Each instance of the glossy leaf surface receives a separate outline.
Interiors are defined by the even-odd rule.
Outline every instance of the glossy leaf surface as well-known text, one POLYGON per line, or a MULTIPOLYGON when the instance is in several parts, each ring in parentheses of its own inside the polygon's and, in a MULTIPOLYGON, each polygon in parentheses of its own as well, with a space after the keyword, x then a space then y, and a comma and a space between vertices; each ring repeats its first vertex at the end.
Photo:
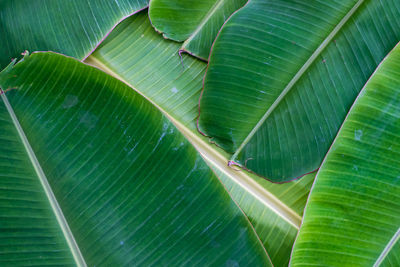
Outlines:
POLYGON ((303 223, 295 244, 291 266, 310 266, 314 265, 333 266, 378 266, 383 262, 383 266, 397 266, 399 262, 400 249, 398 242, 400 235, 400 103, 400 44, 389 55, 373 75, 361 92, 339 132, 318 173, 306 207, 303 223))
POLYGON ((381 60, 394 46, 400 38, 400 2, 393 0, 371 1, 366 0, 326 1, 279 1, 251 0, 245 7, 233 15, 223 28, 214 44, 204 84, 204 92, 200 105, 200 130, 213 139, 217 144, 233 154, 232 159, 235 163, 271 180, 278 181, 288 181, 318 168, 355 98, 381 60))
POLYGON ((48 200, 38 178, 11 118, 3 101, 0 100, 0 177, 0 237, 1 241, 0 256, 0 266, 19 266, 57 264, 65 266, 73 266, 74 262, 66 241, 48 200))
POLYGON ((212 44, 217 34, 221 27, 230 15, 245 4, 248 0, 205 0, 201 1, 191 0, 151 0, 149 8, 149 15, 152 23, 156 30, 162 33, 167 38, 177 41, 185 41, 181 49, 189 53, 202 59, 207 60, 211 49, 212 44))
POLYGON ((179 121, 195 130, 195 119, 197 115, 198 100, 202 85, 202 81, 205 71, 206 63, 187 55, 182 55, 182 61, 178 54, 180 44, 163 38, 155 32, 150 23, 146 12, 141 12, 127 19, 117 26, 114 30, 92 55, 87 61, 92 64, 91 59, 101 68, 109 70, 109 72, 123 80, 141 93, 166 112, 179 121))
MULTIPOLYGON (((164 39, 153 30, 144 12, 131 17, 116 27, 114 31, 96 51, 87 59, 88 63, 93 64, 124 81, 151 101, 161 109, 177 123, 181 125, 180 130, 185 129, 185 135, 189 134, 189 140, 194 141, 203 148, 206 154, 217 153, 219 157, 210 160, 211 164, 218 162, 219 167, 226 167, 227 159, 223 153, 208 144, 207 140, 197 133, 195 126, 195 119, 198 113, 197 106, 201 88, 202 77, 204 74, 205 64, 187 55, 182 55, 182 63, 177 53, 180 47, 178 43, 164 39)), ((299 226, 304 207, 314 176, 310 175, 303 179, 285 184, 273 184, 261 178, 231 169, 230 171, 231 177, 222 180, 234 198, 246 214, 251 213, 251 220, 254 225, 259 236, 272 256, 273 263, 277 266, 283 266, 289 258, 279 258, 278 255, 290 255, 289 243, 293 241, 293 230, 299 226), (270 199, 257 200, 251 191, 246 193, 246 189, 239 185, 234 186, 233 182, 228 180, 239 176, 258 184, 261 194, 273 199, 272 208, 270 199), (276 218, 266 224, 264 222, 267 217, 276 218), (284 246, 283 251, 277 252, 284 246), (291 219, 291 223, 286 222, 291 219)))
POLYGON ((400 248, 400 237, 398 236, 397 235, 397 239, 393 239, 393 244, 389 243, 390 244, 387 244, 392 246, 392 249, 385 255, 381 255, 385 257, 381 260, 381 265, 379 266, 386 266, 390 267, 395 266, 399 266, 400 264, 400 252, 399 254, 400 248))
POLYGON ((66 1, 62 0, 37 0, 33 1, 29 0, 2 0, 0 4, 0 68, 2 69, 11 62, 11 58, 19 57, 22 52, 26 50, 31 51, 46 51, 48 50, 58 52, 81 59, 87 56, 99 43, 113 27, 117 23, 125 17, 147 6, 149 0, 121 0, 117 1, 99 0, 70 0, 66 1))
POLYGON ((252 196, 239 185, 232 181, 232 179, 225 175, 223 172, 216 170, 216 173, 242 209, 246 214, 254 227, 269 255, 274 266, 288 266, 291 251, 298 230, 299 229, 283 219, 277 213, 252 196))
MULTIPOLYGON (((195 120, 198 113, 197 106, 206 64, 186 55, 182 55, 182 62, 178 55, 179 44, 165 39, 155 33, 148 22, 147 15, 143 12, 133 16, 117 26, 113 32, 95 52, 88 58, 87 62, 105 70, 124 81, 146 97, 190 131, 201 137, 195 128, 195 120)), ((273 184, 256 178, 265 187, 270 186, 281 198, 290 186, 273 184)), ((298 189, 301 193, 302 189, 310 185, 300 185, 298 189)), ((290 198, 289 193, 287 199, 288 203, 295 203, 290 198)), ((305 205, 296 208, 299 213, 305 205)), ((301 195, 307 195, 307 189, 301 195)))
MULTIPOLYGON (((182 62, 178 56, 179 44, 164 39, 154 32, 145 13, 141 12, 129 18, 119 25, 93 54, 88 58, 87 62, 105 70, 129 84, 190 131, 200 137, 195 128, 195 120, 198 113, 197 107, 201 89, 206 64, 187 55, 182 55, 182 62)), ((258 183, 281 199, 289 206, 301 215, 310 186, 311 178, 306 181, 290 183, 286 185, 277 185, 255 177, 258 183)), ((228 155, 222 153, 224 157, 228 155)), ((214 149, 219 152, 222 150, 214 149)))
MULTIPOLYGON (((1 118, 6 118, 1 140, 8 137, 18 150, 1 145, 0 155, 11 159, 2 163, 1 172, 4 195, 11 196, 8 200, 1 199, 0 206, 4 209, 15 207, 15 213, 2 214, 11 223, 14 215, 21 216, 20 222, 26 222, 24 230, 18 225, 9 225, 8 231, 1 231, 1 260, 13 266, 26 255, 27 248, 34 252, 47 249, 39 245, 56 240, 55 246, 42 253, 46 258, 59 257, 51 262, 55 265, 68 263, 65 243, 61 242, 59 232, 48 209, 48 203, 58 203, 60 211, 55 213, 59 219, 60 213, 64 216, 76 246, 66 237, 79 265, 119 265, 234 265, 248 263, 257 266, 268 265, 269 260, 251 225, 198 153, 168 119, 163 116, 154 106, 126 85, 101 71, 70 58, 51 53, 38 53, 28 57, 0 76, 0 84, 5 93, 2 97, 2 105, 8 105, 7 109, 1 108, 1 118), (46 193, 50 191, 55 196, 45 201, 39 179, 35 179, 32 168, 36 169, 38 176, 49 183, 46 193), (37 218, 33 220, 32 202, 38 206, 37 218), (15 129, 22 135, 27 136, 18 143, 15 129), (14 129, 10 125, 7 115, 14 118, 14 129), (27 240, 18 244, 17 234, 27 240), (19 161, 20 173, 13 165, 19 161), (31 159, 31 164, 27 164, 27 153, 31 159), (39 229, 37 222, 46 222, 39 229), (23 209, 30 210, 24 214, 20 214, 23 209), (52 225, 46 233, 46 225, 52 225)), ((58 220, 60 229, 66 226, 58 220)), ((33 253, 34 261, 39 256, 33 253)))

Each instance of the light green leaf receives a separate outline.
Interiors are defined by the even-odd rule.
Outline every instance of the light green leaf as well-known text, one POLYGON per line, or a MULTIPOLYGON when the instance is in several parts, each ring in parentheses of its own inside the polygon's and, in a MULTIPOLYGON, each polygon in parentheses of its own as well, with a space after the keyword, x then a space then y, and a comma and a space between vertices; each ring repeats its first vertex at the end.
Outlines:
POLYGON ((293 242, 293 229, 298 229, 307 196, 314 178, 313 174, 301 180, 283 184, 275 184, 243 171, 238 171, 227 167, 227 155, 209 144, 207 139, 200 135, 195 128, 195 119, 198 114, 197 106, 206 64, 186 55, 182 55, 182 63, 178 54, 179 44, 162 38, 152 28, 145 13, 140 13, 119 24, 114 31, 105 41, 86 61, 102 69, 124 81, 137 91, 142 94, 162 110, 197 148, 213 167, 223 171, 226 179, 221 178, 228 189, 231 189, 232 197, 236 200, 255 226, 257 232, 270 253, 277 253, 271 257, 275 266, 281 266, 288 258, 278 258, 278 254, 289 256, 288 241, 293 242), (267 216, 275 217, 277 221, 263 222, 267 216), (281 252, 277 252, 282 246, 286 248, 281 252), (257 210, 252 206, 257 205, 257 210))
POLYGON ((321 163, 347 113, 358 93, 379 63, 400 39, 400 2, 396 0, 373 1, 369 0, 323 1, 251 0, 246 6, 231 17, 222 29, 214 44, 204 84, 204 92, 201 101, 200 130, 213 139, 211 140, 233 154, 232 162, 274 181, 287 181, 317 169, 321 163))
POLYGON ((0 147, 1 163, 1 184, 3 193, 0 199, 2 213, 0 237, 2 241, 0 252, 1 265, 15 266, 27 263, 63 265, 72 262, 72 253, 78 266, 171 265, 238 265, 269 266, 270 262, 251 225, 199 154, 174 125, 150 103, 123 83, 99 70, 71 58, 52 53, 35 53, 0 75, 0 85, 3 91, 0 104, 1 142, 9 145, 0 147))
POLYGON ((44 0, 1 0, 0 5, 0 68, 5 67, 11 60, 11 58, 19 57, 20 53, 26 50, 31 51, 41 51, 48 50, 58 52, 81 59, 85 58, 99 43, 115 25, 126 17, 146 7, 149 0, 135 0, 131 1, 127 0, 112 1, 106 0, 44 0))
POLYGON ((209 55, 212 44, 221 27, 230 15, 245 4, 248 0, 204 0, 200 1, 194 0, 151 0, 149 8, 149 15, 152 23, 156 30, 162 33, 167 38, 177 41, 185 41, 180 49, 189 53, 203 60, 207 60, 209 55))
POLYGON ((309 198, 301 228, 294 247, 291 266, 310 266, 314 265, 333 266, 378 266, 383 262, 383 266, 398 266, 400 252, 398 242, 400 235, 400 92, 400 45, 398 45, 381 64, 361 92, 350 111, 317 175, 316 180, 309 198))
POLYGON ((281 218, 278 213, 256 198, 251 196, 243 187, 233 181, 228 175, 214 167, 216 173, 225 185, 227 189, 232 195, 240 207, 246 214, 254 227, 269 255, 274 266, 288 266, 291 251, 298 228, 281 218))

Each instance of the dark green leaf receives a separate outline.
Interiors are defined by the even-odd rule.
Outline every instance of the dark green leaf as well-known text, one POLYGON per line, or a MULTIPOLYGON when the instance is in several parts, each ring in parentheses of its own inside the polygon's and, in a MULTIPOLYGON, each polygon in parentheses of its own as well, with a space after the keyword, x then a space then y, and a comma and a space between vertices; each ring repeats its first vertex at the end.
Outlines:
POLYGON ((121 0, 115 1, 101 0, 9 0, 1 0, 0 5, 0 68, 4 67, 10 62, 12 57, 19 57, 20 53, 26 50, 31 51, 53 51, 58 52, 81 59, 89 55, 90 53, 116 24, 124 18, 147 6, 148 0, 121 0))
POLYGON ((396 0, 371 1, 367 0, 304 1, 290 0, 251 0, 245 7, 231 17, 222 29, 214 45, 204 84, 204 92, 201 103, 200 129, 215 142, 233 154, 232 161, 274 181, 287 181, 317 169, 321 163, 347 113, 358 93, 379 63, 400 39, 400 2, 396 0))
POLYGON ((148 21, 147 15, 143 12, 132 17, 121 23, 105 41, 86 61, 95 65, 124 81, 159 107, 173 120, 190 140, 195 143, 197 149, 206 156, 212 166, 224 169, 228 173, 221 176, 223 182, 240 206, 249 217, 272 259, 275 266, 284 266, 288 259, 291 245, 294 239, 314 176, 313 173, 302 180, 284 184, 273 184, 265 180, 242 171, 226 168, 227 160, 221 151, 212 147, 197 132, 195 128, 195 119, 198 113, 197 107, 204 70, 206 64, 186 55, 182 55, 182 62, 177 53, 180 46, 178 43, 163 39, 160 35, 156 34, 148 21), (245 185, 240 180, 249 181, 245 185), (268 218, 275 218, 269 221, 265 222, 268 218), (208 157, 212 154, 220 156, 208 157))
POLYGON ((243 6, 248 0, 204 0, 200 1, 196 0, 151 0, 149 8, 149 15, 153 25, 157 31, 161 32, 167 38, 177 41, 185 41, 180 49, 207 61, 212 44, 220 28, 232 13, 243 6))
MULTIPOLYGON (((43 255, 32 253, 33 261, 40 262, 40 256, 53 259, 54 265, 68 263, 66 245, 59 240, 59 228, 54 226, 54 216, 48 215, 47 225, 53 225, 52 229, 35 232, 42 216, 37 220, 29 220, 31 212, 27 212, 25 217, 17 208, 29 210, 35 201, 44 208, 43 215, 50 212, 40 185, 41 180, 48 181, 50 186, 44 190, 55 195, 47 199, 52 205, 59 204, 60 210, 53 209, 61 228, 70 227, 70 237, 64 232, 78 265, 100 266, 150 265, 227 265, 248 264, 256 266, 269 265, 269 258, 247 219, 231 199, 222 185, 197 152, 171 122, 146 100, 126 85, 101 71, 70 58, 51 53, 38 53, 28 57, 0 76, 0 86, 6 93, 2 95, 3 104, 9 105, 8 109, 1 108, 0 118, 14 117, 14 128, 9 125, 2 130, 2 136, 14 135, 11 140, 15 140, 20 150, 12 151, 4 145, 0 149, 1 158, 9 157, 11 151, 14 161, 8 161, 1 167, 4 184, 4 196, 10 196, 8 200, 2 198, 0 204, 2 209, 15 207, 19 220, 26 222, 25 241, 18 244, 13 235, 20 234, 22 230, 19 225, 8 225, 8 230, 0 232, 2 243, 0 257, 11 265, 22 264, 28 249, 33 252, 44 250, 43 255), (39 248, 46 241, 46 235, 56 241, 53 249, 39 248), (19 143, 15 136, 17 130, 22 137, 19 143), (31 164, 27 164, 27 155, 31 158, 31 164), (67 221, 59 220, 61 213, 67 221), (32 173, 32 168, 36 169, 37 176, 32 173), (18 186, 22 187, 21 191, 14 190, 18 186), (71 241, 73 236, 77 245, 71 241), (14 250, 6 249, 15 246, 14 250), (18 168, 13 167, 19 162, 18 168)), ((4 213, 3 217, 12 223, 14 213, 4 213)))

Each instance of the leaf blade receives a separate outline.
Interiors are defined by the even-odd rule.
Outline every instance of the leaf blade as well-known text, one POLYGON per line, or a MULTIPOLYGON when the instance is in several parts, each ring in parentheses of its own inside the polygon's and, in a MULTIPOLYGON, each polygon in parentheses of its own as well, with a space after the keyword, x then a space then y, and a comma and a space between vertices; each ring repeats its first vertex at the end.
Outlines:
POLYGON ((396 201, 400 190, 399 178, 400 172, 398 161, 399 150, 398 141, 400 110, 397 105, 400 95, 400 46, 398 45, 381 64, 361 92, 344 123, 317 175, 316 181, 310 195, 302 226, 294 247, 292 261, 293 266, 307 264, 318 261, 324 264, 333 264, 350 265, 354 264, 373 265, 385 250, 397 231, 400 224, 399 212, 400 208, 396 201), (310 244, 313 232, 319 228, 318 240, 314 240, 314 245, 310 244), (333 199, 342 199, 339 203, 333 199))
POLYGON ((0 101, 0 128, 2 129, 0 140, 1 145, 0 162, 0 189, 2 193, 0 199, 0 208, 2 211, 0 229, 0 236, 2 240, 2 244, 0 256, 0 262, 6 266, 34 264, 43 265, 47 263, 58 264, 68 266, 74 266, 74 259, 50 205, 34 169, 29 167, 31 162, 28 156, 12 120, 3 101, 0 101), (27 226, 34 223, 30 228, 36 231, 30 235, 25 235, 29 229, 27 226), (36 250, 30 252, 29 248, 37 246, 36 250), (16 178, 24 181, 20 183, 15 183, 16 178), (15 199, 19 200, 16 206, 15 199))
POLYGON ((59 225, 67 242, 75 261, 78 266, 86 266, 86 264, 77 245, 74 237, 68 225, 51 188, 43 171, 35 155, 17 118, 8 100, 3 91, 0 91, 2 100, 11 118, 21 140, 27 154, 39 180, 41 184, 52 209, 59 225))
POLYGON ((393 48, 400 36, 397 17, 400 8, 395 1, 388 0, 382 2, 366 1, 359 5, 361 1, 341 1, 335 4, 319 1, 303 3, 294 1, 289 4, 285 1, 253 1, 229 19, 215 43, 205 81, 203 97, 201 101, 200 130, 225 149, 236 156, 235 161, 239 166, 245 167, 268 179, 278 182, 288 181, 316 170, 321 162, 355 97, 373 71, 386 54, 393 48), (255 132, 252 138, 238 151, 239 146, 272 104, 316 50, 329 34, 335 32, 335 28, 343 19, 347 21, 308 68, 296 82, 267 118, 255 132), (323 12, 330 10, 327 15, 315 17, 316 11, 323 12), (239 43, 234 41, 239 38, 244 41, 239 43), (259 17, 249 16, 255 12, 259 17))
POLYGON ((15 1, 6 0, 1 2, 0 17, 0 40, 3 45, 0 48, 0 68, 4 67, 8 64, 12 57, 19 57, 20 53, 26 50, 31 51, 53 51, 62 53, 80 59, 87 57, 120 20, 128 16, 139 11, 147 6, 149 0, 126 1, 128 0, 112 1, 103 0, 99 1, 86 0, 84 1, 63 1, 59 0, 47 1, 31 1, 27 0, 15 1))
POLYGON ((207 60, 211 49, 212 44, 219 30, 228 17, 234 12, 245 4, 248 0, 236 0, 232 1, 220 0, 196 1, 175 1, 156 0, 150 2, 149 11, 149 16, 155 29, 167 38, 177 41, 185 41, 182 46, 181 50, 185 51, 203 60, 207 60))
MULTIPOLYGON (((200 94, 202 80, 206 64, 184 54, 182 63, 177 53, 179 44, 164 39, 153 32, 145 14, 140 13, 125 21, 117 27, 113 34, 88 58, 87 62, 96 66, 123 81, 145 97, 166 114, 185 135, 190 140, 199 145, 199 151, 203 151, 206 156, 213 156, 212 162, 219 162, 220 166, 227 165, 227 154, 220 149, 212 148, 205 138, 198 133, 195 127, 197 112, 198 98, 200 94), (140 47, 145 49, 134 49, 140 47)), ((289 189, 290 185, 275 185, 252 177, 242 178, 248 180, 254 179, 264 188, 281 198, 283 194, 279 191, 289 189)), ((301 214, 305 200, 294 210, 288 203, 292 200, 288 198, 283 206, 289 206, 293 211, 288 213, 301 214)), ((294 191, 302 191, 301 195, 306 196, 311 185, 300 185, 297 189, 293 186, 294 191), (302 192, 303 186, 308 188, 302 192)), ((241 175, 249 176, 243 172, 232 172, 241 175)), ((300 216, 294 220, 298 226, 300 216)))
POLYGON ((12 69, 9 78, 0 77, 2 88, 18 87, 18 90, 8 90, 6 94, 48 180, 85 260, 89 265, 104 264, 115 265, 134 264, 198 264, 202 262, 223 264, 227 261, 238 262, 252 262, 257 265, 268 265, 268 257, 247 220, 196 151, 164 116, 142 97, 121 82, 94 68, 67 57, 51 53, 36 53, 26 58, 12 69))
MULTIPOLYGON (((180 45, 164 39, 153 32, 145 14, 141 13, 136 15, 121 23, 109 37, 85 62, 98 67, 113 76, 123 81, 145 97, 166 114, 185 135, 190 140, 197 144, 204 150, 206 155, 214 155, 214 162, 220 162, 221 166, 227 164, 227 154, 220 149, 212 148, 205 138, 198 133, 195 127, 197 112, 198 98, 200 94, 202 80, 206 64, 184 54, 182 63, 177 53, 180 45), (135 49, 136 46, 144 49, 135 49)), ((292 185, 275 185, 254 177, 245 179, 254 179, 263 187, 279 198, 284 197, 281 191, 289 190, 292 185)), ((285 198, 285 205, 293 209, 293 213, 301 214, 305 204, 304 198, 295 209, 290 207, 296 203, 289 198, 285 198)), ((292 186, 294 191, 300 191, 302 196, 306 196, 310 186, 311 178, 307 185, 292 186), (302 187, 308 188, 303 192, 302 187)), ((239 175, 248 175, 243 172, 239 175)))
MULTIPOLYGON (((153 32, 145 14, 138 14, 120 24, 109 37, 85 62, 92 64, 123 81, 148 99, 164 113, 207 160, 216 166, 234 181, 233 183, 238 183, 248 193, 241 193, 235 189, 232 196, 244 210, 246 214, 251 208, 251 204, 242 206, 242 201, 260 206, 266 205, 265 209, 269 214, 272 210, 283 222, 275 225, 284 225, 283 228, 291 225, 297 229, 300 223, 303 210, 314 176, 313 174, 301 180, 285 184, 275 184, 245 172, 227 167, 227 155, 209 144, 208 140, 199 134, 195 128, 195 119, 197 115, 197 103, 201 88, 202 77, 204 73, 205 63, 196 61, 190 56, 182 55, 182 63, 177 52, 181 45, 165 39, 153 32), (170 89, 175 88, 175 93, 170 89)), ((273 231, 274 224, 263 225, 264 214, 253 214, 252 223, 257 226, 256 230, 264 244, 268 244, 268 248, 278 252, 281 242, 272 243, 268 242, 269 231, 273 231), (272 225, 271 229, 267 228, 272 225)), ((284 240, 289 240, 285 234, 279 235, 284 240)), ((231 189, 230 182, 224 185, 231 189)), ((278 254, 274 252, 275 262, 278 254)))

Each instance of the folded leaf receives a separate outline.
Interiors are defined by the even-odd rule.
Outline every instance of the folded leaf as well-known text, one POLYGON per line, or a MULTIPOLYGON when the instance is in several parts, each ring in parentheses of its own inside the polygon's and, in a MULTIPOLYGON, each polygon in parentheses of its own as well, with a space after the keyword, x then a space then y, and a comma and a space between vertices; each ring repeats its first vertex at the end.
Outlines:
POLYGON ((153 25, 157 31, 161 32, 167 38, 177 41, 185 41, 182 46, 182 50, 202 59, 207 61, 212 44, 217 34, 221 27, 230 15, 245 4, 248 0, 204 0, 200 1, 192 0, 151 0, 149 8, 149 15, 153 25))
POLYGON ((222 168, 230 172, 221 178, 223 182, 239 205, 249 217, 266 248, 268 252, 273 254, 271 258, 275 266, 283 266, 287 263, 290 252, 290 245, 294 240, 294 236, 300 223, 307 196, 314 178, 314 173, 303 179, 285 184, 275 184, 245 172, 232 169, 226 167, 228 161, 224 153, 209 144, 207 139, 200 135, 195 128, 195 119, 198 114, 197 106, 206 64, 187 55, 182 55, 182 62, 178 54, 179 44, 163 38, 152 29, 146 14, 142 12, 135 15, 122 22, 86 61, 102 69, 124 81, 137 91, 149 99, 177 124, 185 135, 208 160, 210 165, 216 168, 222 168), (242 179, 249 182, 245 184, 234 185, 232 179, 242 179), (276 218, 266 223, 265 218, 276 218), (257 209, 253 209, 253 205, 257 205, 257 209), (212 153, 215 157, 209 158, 212 153), (255 196, 255 191, 260 194, 255 196), (254 185, 253 189, 248 185, 254 185), (261 200, 256 198, 261 196, 261 200))
POLYGON ((288 181, 317 169, 321 163, 347 113, 358 93, 379 63, 400 39, 400 2, 393 0, 371 1, 365 0, 323 1, 251 0, 246 6, 231 17, 222 29, 214 44, 204 84, 204 91, 200 106, 200 130, 205 134, 212 137, 212 141, 233 154, 231 161, 273 181, 288 181))
POLYGON ((6 118, 6 125, 1 132, 2 143, 11 144, 0 148, 1 159, 10 158, 1 164, 3 193, 0 202, 0 208, 11 212, 2 213, 0 237, 2 241, 0 261, 13 266, 26 262, 27 255, 32 255, 32 262, 39 264, 50 258, 54 264, 69 264, 73 258, 66 258, 72 251, 77 265, 99 266, 150 265, 242 265, 269 266, 270 262, 251 225, 199 154, 171 122, 146 100, 123 83, 99 70, 71 58, 52 53, 37 53, 27 57, 23 61, 1 73, 0 84, 2 89, 1 118, 6 118), (61 229, 67 242, 63 241, 59 234, 61 229), (50 242, 54 242, 54 247, 44 246, 50 242), (53 215, 48 212, 51 203, 53 215), (16 131, 21 136, 19 141, 16 136, 16 131), (32 207, 37 207, 38 211, 31 211, 32 207), (55 216, 59 225, 54 225, 55 216))
POLYGON ((10 62, 12 57, 18 57, 20 53, 26 50, 31 51, 41 51, 48 50, 58 52, 81 59, 87 56, 92 51, 114 26, 125 17, 147 6, 149 0, 137 0, 133 1, 125 0, 114 1, 102 0, 37 0, 33 1, 29 0, 3 0, 0 4, 0 68, 4 67, 10 62))
POLYGON ((400 44, 394 49, 378 68, 361 92, 339 132, 318 173, 308 201, 302 225, 294 247, 291 266, 310 266, 314 265, 333 266, 378 266, 383 262, 383 266, 399 266, 400 249, 399 243, 400 233, 400 94, 400 44))

